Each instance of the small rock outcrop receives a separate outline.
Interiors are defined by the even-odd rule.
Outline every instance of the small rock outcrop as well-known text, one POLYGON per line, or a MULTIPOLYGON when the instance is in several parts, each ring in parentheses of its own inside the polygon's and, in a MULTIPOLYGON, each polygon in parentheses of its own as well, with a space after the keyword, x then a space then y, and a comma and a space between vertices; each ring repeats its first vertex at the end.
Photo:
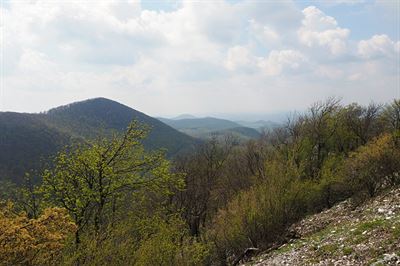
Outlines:
POLYGON ((400 265, 400 187, 387 192, 355 208, 349 199, 340 203, 332 208, 317 214, 307 217, 290 228, 290 232, 294 232, 301 237, 290 241, 274 251, 256 257, 248 264, 253 265, 350 265, 400 265))

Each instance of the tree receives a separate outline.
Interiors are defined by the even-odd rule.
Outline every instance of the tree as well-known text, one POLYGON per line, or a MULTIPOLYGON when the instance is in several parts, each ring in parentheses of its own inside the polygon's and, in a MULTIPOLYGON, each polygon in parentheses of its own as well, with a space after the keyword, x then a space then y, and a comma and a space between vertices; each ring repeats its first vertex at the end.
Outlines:
POLYGON ((115 135, 109 139, 99 139, 82 144, 59 153, 55 160, 55 169, 45 171, 43 178, 43 189, 46 193, 46 198, 67 209, 77 226, 75 237, 76 246, 80 245, 80 236, 85 227, 92 226, 96 236, 108 225, 113 222, 115 212, 126 195, 144 189, 163 189, 168 190, 171 183, 179 186, 180 180, 170 173, 169 165, 162 152, 155 152, 149 153, 145 152, 141 142, 147 134, 148 128, 133 121, 122 136, 115 135))
POLYGON ((59 259, 65 242, 69 235, 74 232, 75 226, 70 219, 65 209, 59 208, 49 208, 44 210, 42 215, 35 219, 31 219, 27 217, 26 213, 22 213, 16 214, 13 210, 13 204, 10 203, 0 208, 0 258, 1 264, 8 265, 50 265, 59 259))
POLYGON ((393 131, 396 130, 400 130, 400 99, 395 99, 392 103, 386 106, 383 111, 382 116, 383 120, 385 121, 388 128, 388 129, 393 131))
POLYGON ((395 136, 389 134, 385 134, 371 141, 366 145, 361 147, 356 151, 351 154, 349 159, 345 162, 344 169, 344 174, 348 179, 350 184, 352 184, 355 192, 362 192, 366 191, 370 197, 375 196, 379 190, 385 187, 399 184, 400 180, 399 174, 400 172, 400 146, 395 140, 395 136))
POLYGON ((381 132, 379 123, 378 122, 378 117, 382 106, 372 103, 366 107, 360 106, 357 104, 352 104, 346 107, 344 111, 344 120, 346 128, 356 137, 357 141, 357 145, 364 145, 370 140, 375 137, 381 132))
POLYGON ((0 200, 13 202, 13 205, 16 212, 22 211, 30 218, 38 218, 39 215, 42 208, 42 196, 39 185, 34 185, 40 182, 36 182, 35 177, 38 177, 32 170, 31 173, 26 173, 22 183, 18 184, 8 181, 0 181, 0 200))
POLYGON ((183 212, 183 217, 188 224, 192 235, 197 236, 200 234, 200 228, 204 227, 210 213, 215 212, 218 207, 217 204, 219 196, 214 193, 216 191, 225 166, 235 143, 229 137, 224 139, 223 145, 215 136, 212 139, 205 143, 191 156, 176 159, 176 167, 179 172, 185 173, 185 191, 176 192, 175 201, 178 206, 183 212))

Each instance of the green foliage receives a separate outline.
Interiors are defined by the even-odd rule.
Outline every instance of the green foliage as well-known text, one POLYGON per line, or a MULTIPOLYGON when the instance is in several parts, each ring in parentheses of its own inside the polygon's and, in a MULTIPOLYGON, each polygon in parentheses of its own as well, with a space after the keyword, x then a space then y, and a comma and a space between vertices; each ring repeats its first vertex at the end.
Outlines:
POLYGON ((372 197, 382 188, 399 184, 399 144, 396 131, 376 137, 389 127, 384 125, 380 107, 372 104, 367 107, 361 107, 355 104, 342 108, 334 98, 326 102, 313 105, 307 113, 289 121, 285 128, 275 130, 267 135, 266 148, 261 150, 264 164, 260 168, 262 173, 251 188, 240 193, 229 202, 226 207, 220 209, 208 228, 208 236, 215 246, 215 258, 224 261, 232 261, 247 248, 252 246, 264 248, 282 240, 289 225, 310 213, 316 212, 360 191, 368 191, 372 197))
POLYGON ((149 190, 164 195, 169 193, 171 187, 179 187, 181 183, 179 177, 170 173, 169 164, 160 152, 145 153, 140 141, 145 137, 147 129, 136 122, 132 122, 123 136, 116 136, 110 139, 101 139, 87 143, 59 153, 55 160, 55 168, 44 173, 43 180, 43 190, 48 200, 67 209, 78 227, 75 243, 79 244, 80 239, 79 235, 86 226, 93 226, 96 234, 105 226, 113 220, 113 215, 128 193, 140 195, 140 190, 149 190))
POLYGON ((321 178, 318 182, 318 187, 320 191, 321 197, 321 203, 328 208, 332 207, 334 203, 340 200, 344 199, 351 195, 351 190, 346 183, 344 178, 340 171, 345 160, 344 155, 343 154, 339 155, 330 155, 324 162, 321 171, 321 178))
MULTIPOLYGON (((132 123, 124 134, 111 135, 112 129, 120 131, 132 114, 127 108, 119 106, 118 112, 112 111, 108 117, 101 117, 99 106, 115 106, 103 98, 53 110, 49 114, 58 125, 65 124, 66 129, 82 130, 81 134, 89 139, 102 124, 108 136, 81 142, 58 153, 51 168, 45 171, 40 191, 28 175, 23 188, 14 188, 11 184, 1 191, 2 197, 16 201, 14 210, 24 210, 31 217, 40 217, 44 206, 41 197, 44 192, 47 207, 57 206, 62 207, 68 212, 76 227, 75 236, 63 249, 62 264, 101 265, 196 265, 233 262, 246 248, 255 247, 263 249, 286 240, 287 230, 292 224, 307 215, 330 207, 337 202, 353 195, 367 194, 373 196, 381 190, 400 183, 400 132, 398 128, 398 100, 384 107, 372 104, 366 107, 353 104, 343 107, 336 98, 315 104, 304 114, 291 118, 284 127, 265 132, 259 139, 243 144, 232 138, 219 138, 215 136, 200 146, 193 153, 178 157, 173 164, 166 160, 162 151, 146 152, 143 146, 149 129, 136 122, 132 123), (79 129, 76 117, 88 125, 79 129), (115 121, 121 114, 124 121, 115 121)), ((321 255, 333 252, 334 246, 325 246, 320 249, 321 255)), ((344 248, 339 253, 350 254, 352 250, 344 248)))
POLYGON ((352 185, 355 192, 367 192, 370 197, 374 196, 378 191, 387 186, 399 184, 400 180, 400 147, 396 140, 396 136, 389 134, 385 134, 371 141, 366 145, 361 147, 351 154, 349 159, 345 162, 344 169, 344 174, 352 185))
POLYGON ((45 113, 35 114, 4 112, 0 112, 0 180, 8 179, 19 184, 23 183, 24 173, 33 170, 41 171, 52 166, 48 164, 49 160, 67 145, 71 145, 76 142, 82 143, 86 140, 92 140, 98 137, 111 137, 114 132, 122 133, 133 119, 137 120, 151 128, 147 138, 141 140, 147 150, 157 150, 165 147, 168 156, 174 156, 180 153, 192 150, 198 141, 164 124, 158 120, 116 102, 102 98, 98 98, 53 109, 45 113))
POLYGON ((133 119, 152 128, 147 138, 142 140, 145 147, 150 150, 156 150, 161 148, 165 148, 169 156, 175 155, 181 152, 190 151, 192 146, 196 144, 196 140, 168 126, 156 119, 122 104, 105 98, 97 98, 74 103, 49 110, 43 117, 47 121, 56 127, 72 135, 87 139, 108 136, 115 132, 123 132, 133 119))
POLYGON ((39 183, 36 179, 39 177, 33 173, 26 173, 22 184, 18 185, 9 181, 0 181, 0 200, 13 202, 13 209, 17 212, 24 212, 30 218, 38 218, 39 215, 43 207, 42 196, 40 189, 39 183))
POLYGON ((77 250, 71 247, 64 254, 64 260, 63 264, 73 264, 79 257, 81 265, 204 265, 208 257, 208 247, 194 238, 190 236, 184 222, 176 215, 165 216, 159 213, 152 216, 144 216, 140 217, 134 214, 123 217, 111 227, 110 227, 103 233, 100 241, 93 235, 88 235, 83 239, 79 249, 77 250))
POLYGON ((6 180, 6 178, 11 181, 18 184, 22 184, 24 180, 24 173, 33 170, 41 170, 46 164, 46 160, 57 152, 65 145, 71 142, 70 136, 49 125, 40 119, 39 115, 4 112, 0 112, 0 180, 6 180))
POLYGON ((208 254, 207 247, 188 235, 188 231, 183 221, 177 217, 173 217, 166 222, 155 219, 145 221, 145 226, 141 230, 145 237, 137 251, 137 265, 196 265, 203 264, 208 254))
POLYGON ((250 246, 266 248, 271 242, 283 240, 285 228, 306 213, 310 208, 309 204, 315 202, 317 189, 310 181, 302 181, 297 178, 295 169, 278 161, 270 161, 267 167, 267 174, 270 178, 266 181, 258 184, 247 191, 242 192, 229 203, 226 209, 219 211, 209 230, 209 239, 214 242, 216 249, 221 254, 216 254, 217 257, 232 260, 245 249, 250 246))
POLYGON ((198 265, 208 257, 208 247, 189 235, 188 230, 178 214, 172 214, 168 202, 173 192, 182 189, 182 182, 181 175, 171 173, 169 163, 160 152, 145 153, 141 141, 147 135, 147 128, 133 121, 123 136, 115 136, 110 139, 100 139, 76 146, 59 153, 55 160, 55 167, 44 174, 42 190, 49 204, 54 204, 62 206, 69 212, 77 227, 75 234, 75 239, 64 251, 63 264, 102 265, 106 264, 119 265, 172 265, 198 265))

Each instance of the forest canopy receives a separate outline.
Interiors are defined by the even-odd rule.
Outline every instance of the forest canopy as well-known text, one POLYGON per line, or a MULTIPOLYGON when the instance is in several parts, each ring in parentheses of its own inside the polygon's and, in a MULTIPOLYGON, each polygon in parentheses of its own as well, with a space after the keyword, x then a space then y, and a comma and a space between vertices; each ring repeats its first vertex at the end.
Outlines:
POLYGON ((0 256, 8 264, 17 264, 28 260, 30 265, 60 264, 65 265, 104 265, 223 265, 236 263, 247 248, 265 250, 290 238, 289 226, 306 216, 331 207, 339 201, 350 198, 358 204, 400 183, 400 99, 385 105, 370 104, 366 107, 355 104, 343 106, 337 98, 331 98, 324 102, 315 103, 305 113, 292 115, 283 126, 264 132, 259 139, 240 143, 232 136, 212 138, 186 154, 167 160, 162 150, 146 151, 141 143, 150 129, 134 120, 123 133, 91 140, 66 147, 55 156, 53 166, 38 174, 27 175, 23 186, 2 186, 10 193, 2 193, 2 206, 0 210, 0 241, 6 248, 1 249, 0 256), (38 176, 42 183, 29 182, 38 176))

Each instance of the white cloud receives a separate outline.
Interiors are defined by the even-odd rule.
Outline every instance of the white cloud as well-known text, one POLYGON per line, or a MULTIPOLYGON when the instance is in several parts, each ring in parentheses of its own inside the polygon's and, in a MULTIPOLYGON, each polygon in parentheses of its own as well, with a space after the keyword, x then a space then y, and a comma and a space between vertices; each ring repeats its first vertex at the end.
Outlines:
POLYGON ((255 37, 258 41, 266 45, 273 43, 275 43, 280 40, 280 37, 278 33, 273 29, 269 26, 265 25, 261 25, 261 24, 252 19, 249 21, 250 25, 250 31, 255 37))
POLYGON ((279 75, 285 70, 297 70, 300 68, 301 64, 307 61, 306 57, 298 51, 290 50, 282 50, 280 51, 274 50, 270 52, 267 58, 261 59, 260 58, 259 67, 263 69, 264 73, 270 76, 274 76, 279 75))
POLYGON ((79 2, 39 1, 11 1, 6 7, 2 6, 2 29, 4 38, 0 45, 4 52, 4 66, 2 78, 4 82, 4 109, 24 111, 38 111, 71 101, 100 96, 113 98, 145 112, 156 115, 164 115, 180 113, 229 112, 264 112, 286 108, 292 109, 329 95, 347 96, 356 101, 358 96, 368 102, 374 98, 384 97, 391 98, 397 88, 393 81, 397 76, 396 60, 400 47, 398 40, 391 40, 385 35, 377 35, 368 40, 349 41, 350 29, 339 27, 335 18, 327 15, 315 6, 301 10, 294 1, 239 1, 234 3, 221 0, 196 2, 192 1, 183 1, 170 11, 144 10, 138 1, 83 1, 79 2), (353 59, 346 61, 338 55, 345 55, 353 59), (375 91, 379 84, 379 89, 384 88, 384 93, 375 91), (365 93, 360 94, 360 88, 365 89, 365 93))
POLYGON ((322 66, 318 66, 315 70, 315 74, 320 77, 325 78, 331 79, 333 80, 337 80, 342 78, 344 74, 344 71, 341 69, 334 66, 324 65, 320 65, 322 66))
POLYGON ((387 35, 375 35, 368 40, 361 40, 358 44, 358 53, 361 57, 366 58, 387 57, 391 58, 395 57, 395 53, 399 53, 400 41, 396 42, 392 41, 387 35))
POLYGON ((320 10, 314 6, 310 6, 303 10, 304 18, 302 21, 302 27, 298 31, 298 36, 301 43, 309 47, 322 46, 328 48, 333 55, 340 55, 346 51, 347 43, 346 43, 351 30, 347 29, 338 27, 337 21, 332 17, 326 15, 320 10))
POLYGON ((244 68, 247 69, 253 67, 255 63, 256 59, 250 52, 246 47, 240 46, 234 46, 228 50, 227 57, 225 61, 225 66, 227 69, 232 71, 240 68, 244 68))

